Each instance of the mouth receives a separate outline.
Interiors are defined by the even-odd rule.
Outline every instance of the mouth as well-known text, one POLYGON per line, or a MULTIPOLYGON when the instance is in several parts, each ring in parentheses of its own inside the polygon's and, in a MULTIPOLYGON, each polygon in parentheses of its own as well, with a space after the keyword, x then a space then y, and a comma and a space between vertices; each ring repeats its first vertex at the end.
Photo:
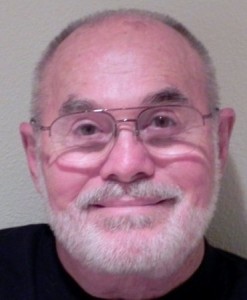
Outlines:
POLYGON ((101 224, 106 230, 108 232, 124 232, 128 233, 143 230, 146 232, 149 232, 149 230, 155 230, 165 223, 171 218, 173 214, 173 210, 177 202, 177 198, 168 198, 154 201, 141 201, 136 199, 132 201, 122 201, 122 199, 115 201, 100 203, 91 206, 89 209, 93 216, 97 218, 97 224, 101 224))
POLYGON ((138 198, 131 198, 123 197, 125 198, 117 199, 110 199, 102 201, 101 202, 96 204, 90 205, 92 208, 105 209, 121 209, 121 210, 130 208, 131 209, 142 209, 155 207, 168 206, 173 205, 177 203, 178 199, 174 197, 175 198, 158 199, 138 198))

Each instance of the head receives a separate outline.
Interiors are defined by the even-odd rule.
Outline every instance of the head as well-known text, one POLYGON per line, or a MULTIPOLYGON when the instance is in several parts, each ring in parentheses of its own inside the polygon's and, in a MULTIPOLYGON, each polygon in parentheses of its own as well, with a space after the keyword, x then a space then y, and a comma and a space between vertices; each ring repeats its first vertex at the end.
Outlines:
POLYGON ((218 96, 212 63, 204 47, 183 27, 170 18, 144 12, 132 11, 121 11, 101 14, 73 24, 51 44, 36 70, 32 108, 33 124, 23 123, 20 127, 31 173, 37 188, 45 196, 52 228, 57 239, 57 248, 64 258, 101 271, 116 274, 141 274, 145 276, 168 276, 177 271, 190 255, 196 252, 215 209, 220 180, 227 158, 229 139, 235 115, 231 109, 215 109, 218 104, 218 96), (70 130, 78 137, 83 135, 83 145, 75 142, 70 130))

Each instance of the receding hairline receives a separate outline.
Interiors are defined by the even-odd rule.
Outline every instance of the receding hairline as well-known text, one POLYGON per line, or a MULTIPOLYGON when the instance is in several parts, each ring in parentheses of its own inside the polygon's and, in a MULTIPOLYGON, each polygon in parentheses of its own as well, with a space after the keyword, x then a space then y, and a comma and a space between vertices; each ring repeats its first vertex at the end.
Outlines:
POLYGON ((147 23, 153 23, 158 22, 173 29, 173 30, 181 35, 197 53, 201 59, 205 67, 205 74, 207 81, 207 85, 206 89, 209 102, 209 106, 213 106, 218 105, 218 89, 215 75, 215 71, 211 60, 205 47, 185 26, 168 15, 164 15, 159 13, 142 10, 130 9, 132 10, 125 10, 109 10, 90 15, 72 22, 53 39, 45 50, 35 69, 34 74, 31 109, 31 115, 36 118, 39 118, 42 112, 42 108, 44 101, 42 97, 41 83, 45 74, 45 70, 62 43, 75 32, 79 29, 83 28, 93 28, 102 24, 106 21, 117 19, 116 20, 121 19, 135 21, 133 20, 140 21, 147 23))

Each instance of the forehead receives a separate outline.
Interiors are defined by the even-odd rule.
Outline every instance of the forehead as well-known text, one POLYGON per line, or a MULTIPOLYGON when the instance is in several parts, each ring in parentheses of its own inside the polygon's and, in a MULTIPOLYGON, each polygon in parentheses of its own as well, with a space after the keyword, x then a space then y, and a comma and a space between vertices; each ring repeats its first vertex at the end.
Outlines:
POLYGON ((104 21, 97 25, 79 28, 74 32, 59 46, 46 70, 42 84, 42 88, 45 93, 49 109, 43 112, 47 115, 53 115, 57 113, 63 104, 72 97, 79 99, 85 99, 95 102, 97 106, 109 108, 118 107, 137 106, 150 94, 155 93, 161 90, 174 88, 179 91, 192 102, 201 98, 201 105, 206 102, 204 67, 198 54, 192 49, 187 40, 173 29, 156 21, 148 21, 137 18, 114 18, 104 21))

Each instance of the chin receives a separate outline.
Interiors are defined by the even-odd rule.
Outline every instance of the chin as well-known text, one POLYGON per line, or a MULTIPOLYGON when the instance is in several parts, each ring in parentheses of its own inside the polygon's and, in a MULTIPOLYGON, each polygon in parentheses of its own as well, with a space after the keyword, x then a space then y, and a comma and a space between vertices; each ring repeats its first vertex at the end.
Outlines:
POLYGON ((184 201, 178 205, 174 212, 167 217, 157 222, 155 218, 144 216, 133 217, 132 215, 110 218, 103 218, 95 222, 88 222, 86 213, 81 212, 72 204, 63 212, 53 212, 50 208, 50 224, 57 239, 66 251, 67 254, 78 263, 82 265, 105 273, 123 275, 129 274, 134 275, 141 275, 147 277, 169 277, 181 267, 196 248, 202 239, 215 210, 216 198, 215 196, 209 207, 205 208, 196 208, 191 206, 189 201, 184 201))

